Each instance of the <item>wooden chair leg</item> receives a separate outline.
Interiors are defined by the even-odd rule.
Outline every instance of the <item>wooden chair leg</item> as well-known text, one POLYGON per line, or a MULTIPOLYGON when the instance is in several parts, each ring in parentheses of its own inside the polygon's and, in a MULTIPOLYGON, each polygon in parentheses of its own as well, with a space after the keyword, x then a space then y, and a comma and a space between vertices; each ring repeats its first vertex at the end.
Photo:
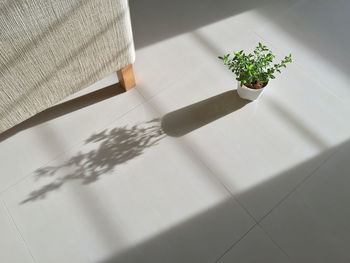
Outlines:
POLYGON ((117 71, 117 75, 120 83, 123 88, 127 91, 134 87, 135 87, 136 83, 134 73, 133 66, 131 63, 123 68, 117 71))

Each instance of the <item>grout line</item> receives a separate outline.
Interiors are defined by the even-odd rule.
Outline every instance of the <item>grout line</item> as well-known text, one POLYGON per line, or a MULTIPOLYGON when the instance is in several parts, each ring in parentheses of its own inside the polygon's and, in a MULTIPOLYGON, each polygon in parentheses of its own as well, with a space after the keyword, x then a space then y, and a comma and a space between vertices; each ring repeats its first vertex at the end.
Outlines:
MULTIPOLYGON (((38 167, 32 170, 25 175, 20 178, 13 183, 6 187, 2 190, 1 189, 0 194, 2 194, 9 190, 11 188, 15 186, 26 179, 27 178, 36 170, 41 167, 46 166, 52 162, 58 159, 64 155, 65 153, 69 152, 74 148, 80 144, 81 144, 83 140, 78 140, 72 144, 71 145, 71 146, 61 152, 48 161, 42 164, 38 167)), ((136 105, 126 112, 109 122, 104 125, 103 125, 98 129, 105 129, 113 123, 125 116, 127 114, 146 103, 148 102, 146 101, 145 101, 143 96, 136 90, 139 95, 141 95, 141 96, 144 101, 141 102, 136 105)))
MULTIPOLYGON (((198 155, 188 143, 184 143, 183 140, 179 142, 183 145, 181 146, 185 147, 188 150, 194 154, 192 155, 196 156, 196 158, 209 172, 212 176, 214 180, 218 182, 226 191, 232 199, 236 201, 237 203, 247 214, 254 222, 254 223, 248 230, 245 234, 244 234, 237 240, 226 250, 215 261, 215 263, 219 261, 225 255, 237 244, 256 226, 260 226, 258 221, 238 199, 231 191, 226 185, 213 171, 198 155)), ((149 100, 147 103, 156 113, 157 115, 161 115, 161 112, 151 103, 149 98, 149 100)), ((280 246, 276 244, 276 245, 282 252, 284 254, 289 258, 289 256, 280 246)), ((159 93, 153 96, 152 97, 156 97, 159 93)), ((271 241, 275 244, 273 240, 271 241)), ((268 237, 271 239, 269 235, 268 237)), ((141 96, 143 96, 142 93, 141 96)))
MULTIPOLYGON (((221 255, 214 261, 216 262, 221 259, 224 255, 243 239, 252 229, 258 225, 257 221, 246 208, 245 206, 241 204, 233 194, 228 188, 219 178, 205 162, 198 155, 188 143, 183 143, 184 139, 179 141, 183 148, 184 147, 193 154, 192 155, 192 156, 196 156, 197 161, 199 161, 206 169, 215 181, 219 183, 225 190, 228 195, 235 201, 237 202, 237 203, 247 214, 254 222, 252 226, 250 227, 246 233, 245 233, 237 240, 221 255)), ((147 104, 154 110, 157 115, 161 116, 163 114, 150 102, 151 98, 147 99, 139 92, 142 97, 147 100, 146 103, 147 104)), ((159 95, 159 93, 158 93, 151 97, 153 97, 159 95)))
POLYGON ((261 224, 262 221, 277 208, 288 199, 289 195, 290 196, 307 181, 311 179, 312 177, 316 176, 316 172, 335 154, 342 149, 334 150, 334 152, 331 152, 328 157, 327 157, 307 176, 300 182, 283 198, 265 215, 257 222, 257 224, 269 238, 290 260, 290 257, 288 253, 276 242, 264 228, 261 224))
MULTIPOLYGON (((249 211, 231 191, 226 185, 212 170, 198 155, 188 143, 184 144, 182 141, 182 144, 192 152, 202 164, 210 173, 226 190, 229 194, 239 205, 253 220, 255 223, 245 234, 230 246, 215 262, 217 262, 233 248, 237 244, 256 226, 260 227, 262 230, 268 237, 275 246, 289 259, 291 258, 286 251, 270 236, 260 224, 264 218, 265 218, 276 208, 280 205, 293 193, 303 184, 314 175, 319 168, 330 158, 334 155, 337 150, 332 153, 327 157, 317 166, 300 182, 285 196, 264 216, 258 221, 249 211)), ((143 96, 147 102, 156 112, 156 113, 161 114, 151 102, 149 101, 157 95, 167 89, 165 89, 147 99, 146 99, 140 91, 141 96, 143 96)), ((261 38, 255 31, 257 36, 261 38)))
POLYGON ((260 224, 261 223, 257 223, 258 227, 260 227, 260 228, 266 235, 276 247, 280 249, 283 254, 289 259, 291 259, 291 258, 287 252, 271 237, 260 224))
POLYGON ((252 231, 257 225, 258 224, 254 224, 244 235, 235 242, 226 250, 224 250, 226 251, 213 262, 216 263, 222 258, 237 244, 252 231))
MULTIPOLYGON (((197 161, 199 161, 208 171, 212 178, 224 188, 229 195, 246 213, 254 222, 252 226, 248 229, 248 231, 244 234, 236 241, 230 246, 230 248, 225 251, 215 262, 216 262, 221 258, 233 247, 251 231, 258 223, 258 222, 247 209, 235 196, 216 174, 198 155, 193 149, 190 145, 189 143, 184 143, 184 139, 179 141, 183 147, 187 148, 187 151, 189 151, 193 154, 190 156, 196 156, 197 161)), ((161 114, 152 103, 147 103, 156 113, 157 115, 161 115, 161 114)))
POLYGON ((228 188, 212 170, 209 166, 205 164, 205 163, 198 155, 188 143, 181 142, 182 146, 187 148, 193 155, 191 156, 195 155, 197 160, 208 170, 210 174, 216 182, 218 182, 226 191, 229 195, 246 213, 254 222, 252 226, 250 227, 246 233, 245 233, 237 240, 226 250, 224 251, 222 255, 218 257, 218 259, 214 261, 215 263, 223 257, 230 250, 244 238, 254 227, 258 225, 257 221, 246 208, 233 194, 228 188))
POLYGON ((331 153, 330 153, 328 157, 327 157, 316 167, 307 175, 306 175, 304 179, 303 179, 288 193, 274 206, 263 216, 258 220, 258 224, 259 224, 278 207, 287 199, 294 193, 295 193, 297 189, 301 187, 304 183, 312 178, 320 168, 322 166, 337 152, 341 149, 338 149, 331 153))
MULTIPOLYGON (((183 147, 186 147, 191 153, 192 151, 192 156, 195 155, 197 160, 207 169, 214 179, 216 181, 224 188, 231 198, 237 202, 237 203, 247 214, 254 222, 253 227, 258 224, 258 222, 255 218, 248 210, 238 199, 231 191, 221 179, 214 172, 198 155, 188 143, 184 143, 183 141, 180 141, 183 147)), ((151 108, 159 115, 161 115, 161 114, 152 103, 148 103, 151 108)), ((249 228, 248 232, 251 230, 249 228)), ((236 244, 236 243, 237 242, 233 243, 236 244)))
MULTIPOLYGON (((252 226, 259 226, 263 231, 276 246, 280 249, 282 253, 290 259, 290 257, 288 253, 268 234, 260 223, 261 223, 263 219, 267 216, 276 208, 281 204, 294 192, 304 183, 313 176, 320 167, 327 161, 337 152, 341 149, 339 149, 331 153, 330 153, 328 157, 319 164, 319 166, 315 167, 315 169, 311 171, 309 175, 305 178, 294 188, 284 197, 264 216, 259 220, 255 219, 255 218, 249 211, 240 201, 226 186, 211 170, 209 167, 204 164, 208 169, 217 179, 230 194, 234 199, 246 212, 254 221, 256 223, 252 226)), ((245 234, 226 251, 225 251, 223 255, 218 258, 215 262, 215 263, 225 255, 231 249, 245 236, 252 230, 252 229, 253 228, 249 229, 247 233, 245 234)))
POLYGON ((15 227, 16 231, 17 232, 25 247, 31 257, 33 262, 37 262, 34 257, 29 246, 25 240, 18 226, 15 221, 6 204, 2 198, 1 201, 6 211, 12 222, 15 227))
MULTIPOLYGON (((291 258, 286 251, 270 236, 260 224, 264 218, 265 218, 276 208, 280 205, 293 193, 303 184, 315 174, 318 169, 336 153, 339 149, 332 152, 317 166, 302 180, 285 196, 265 215, 259 220, 254 217, 245 206, 231 191, 221 179, 213 171, 198 155, 188 143, 183 143, 182 141, 182 145, 192 152, 196 156, 199 161, 210 173, 228 193, 238 204, 253 220, 255 223, 244 235, 230 246, 230 248, 225 251, 215 262, 217 262, 226 254, 248 234, 255 226, 259 226, 268 237, 275 246, 289 259, 291 258)), ((149 100, 147 103, 158 115, 162 114, 156 108, 149 100)))

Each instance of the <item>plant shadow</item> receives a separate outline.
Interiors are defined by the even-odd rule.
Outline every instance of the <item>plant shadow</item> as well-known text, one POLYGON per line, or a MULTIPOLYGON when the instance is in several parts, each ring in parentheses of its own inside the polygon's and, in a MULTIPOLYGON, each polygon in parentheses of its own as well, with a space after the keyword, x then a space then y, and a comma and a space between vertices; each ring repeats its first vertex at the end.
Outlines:
MULTIPOLYGON (((78 181, 82 184, 89 184, 97 181, 102 176, 114 171, 117 166, 128 162, 144 153, 146 149, 156 145, 167 136, 180 137, 241 108, 248 103, 248 101, 240 99, 236 90, 228 91, 207 99, 169 113, 161 118, 157 118, 141 123, 114 128, 106 129, 89 137, 80 148, 78 152, 60 164, 53 166, 47 166, 40 168, 34 172, 34 176, 35 180, 49 177, 49 183, 43 185, 38 189, 31 192, 21 204, 45 198, 49 192, 57 190, 67 183, 73 181, 78 181)), ((60 109, 61 114, 69 110, 60 109)), ((52 113, 51 117, 56 115, 52 113)))
POLYGON ((52 191, 57 190, 65 184, 71 181, 79 181, 83 184, 89 184, 95 182, 103 175, 112 172, 116 166, 127 162, 142 154, 146 149, 155 145, 165 136, 161 129, 158 118, 147 122, 136 124, 132 126, 126 126, 117 128, 107 129, 92 135, 83 143, 85 147, 91 150, 80 151, 66 161, 59 165, 55 166, 48 166, 40 168, 33 173, 36 180, 45 177, 52 177, 53 181, 45 185, 39 189, 32 191, 26 199, 21 202, 21 204, 45 198, 48 193, 52 191))
POLYGON ((162 130, 168 135, 172 137, 179 137, 187 134, 203 126, 208 124, 233 112, 238 110, 250 102, 240 98, 236 90, 231 90, 207 99, 177 110, 164 115, 161 121, 162 130))

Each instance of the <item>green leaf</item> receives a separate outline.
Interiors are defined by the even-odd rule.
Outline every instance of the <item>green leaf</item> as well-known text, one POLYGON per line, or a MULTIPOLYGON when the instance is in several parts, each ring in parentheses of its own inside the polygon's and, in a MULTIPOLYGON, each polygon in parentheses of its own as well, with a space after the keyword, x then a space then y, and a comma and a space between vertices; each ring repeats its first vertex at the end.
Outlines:
POLYGON ((286 67, 286 63, 291 62, 291 54, 287 55, 278 65, 277 63, 273 64, 273 60, 276 56, 268 48, 260 43, 258 45, 255 49, 252 54, 245 54, 243 50, 241 50, 238 52, 233 51, 234 57, 229 59, 230 54, 217 57, 222 60, 231 72, 232 71, 236 76, 237 80, 244 84, 253 82, 259 80, 265 82, 276 77, 273 75, 276 71, 281 73, 280 68, 282 67, 286 67))

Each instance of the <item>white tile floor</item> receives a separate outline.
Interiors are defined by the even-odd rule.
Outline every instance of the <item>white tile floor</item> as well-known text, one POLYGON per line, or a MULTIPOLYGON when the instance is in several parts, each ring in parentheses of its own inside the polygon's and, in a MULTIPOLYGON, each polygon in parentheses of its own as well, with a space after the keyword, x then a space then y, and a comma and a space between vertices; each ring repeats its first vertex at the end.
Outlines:
POLYGON ((136 70, 137 88, 119 95, 116 76, 112 75, 66 100, 61 104, 25 122, 0 138, 0 262, 135 262, 156 263, 172 262, 211 263, 238 262, 242 263, 323 262, 350 262, 349 157, 350 121, 349 52, 350 38, 347 32, 350 4, 347 0, 221 1, 220 5, 208 0, 171 1, 150 0, 145 7, 144 1, 134 0, 131 4, 137 52, 136 70), (252 49, 259 41, 269 46, 280 56, 292 51, 294 61, 269 87, 258 102, 248 103, 238 98, 233 77, 216 57, 231 50, 252 49))

